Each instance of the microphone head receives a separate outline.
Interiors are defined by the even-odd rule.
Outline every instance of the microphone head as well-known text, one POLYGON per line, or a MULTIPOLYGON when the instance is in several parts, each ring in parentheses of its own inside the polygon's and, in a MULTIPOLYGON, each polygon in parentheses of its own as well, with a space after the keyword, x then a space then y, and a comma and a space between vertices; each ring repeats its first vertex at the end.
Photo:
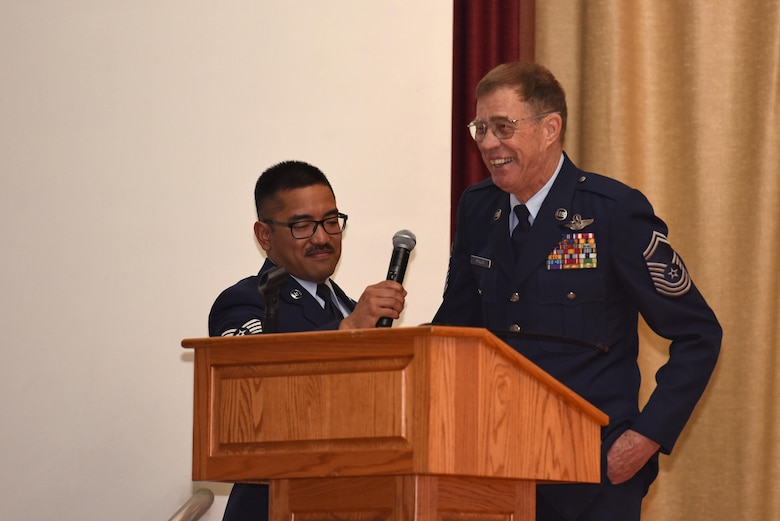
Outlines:
POLYGON ((415 247, 416 243, 416 238, 414 233, 408 230, 404 229, 399 231, 394 235, 392 240, 394 248, 403 248, 410 251, 415 247))

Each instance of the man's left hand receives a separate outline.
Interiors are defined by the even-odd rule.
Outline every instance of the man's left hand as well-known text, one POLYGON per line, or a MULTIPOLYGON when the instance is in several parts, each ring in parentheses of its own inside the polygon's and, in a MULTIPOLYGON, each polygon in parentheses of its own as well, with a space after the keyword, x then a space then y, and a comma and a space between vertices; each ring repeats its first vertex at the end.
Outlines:
POLYGON ((611 483, 616 485, 627 481, 634 476, 659 449, 660 445, 652 440, 637 432, 629 429, 617 439, 607 453, 607 476, 611 483))

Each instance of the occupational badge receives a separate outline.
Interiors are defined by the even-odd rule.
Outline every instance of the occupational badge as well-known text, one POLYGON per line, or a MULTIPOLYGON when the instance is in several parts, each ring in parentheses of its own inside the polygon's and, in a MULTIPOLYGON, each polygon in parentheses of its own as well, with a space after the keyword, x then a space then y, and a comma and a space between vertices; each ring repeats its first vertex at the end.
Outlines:
POLYGON ((585 219, 584 220, 580 214, 575 214, 570 222, 564 224, 563 226, 574 231, 580 231, 594 222, 594 218, 585 219))

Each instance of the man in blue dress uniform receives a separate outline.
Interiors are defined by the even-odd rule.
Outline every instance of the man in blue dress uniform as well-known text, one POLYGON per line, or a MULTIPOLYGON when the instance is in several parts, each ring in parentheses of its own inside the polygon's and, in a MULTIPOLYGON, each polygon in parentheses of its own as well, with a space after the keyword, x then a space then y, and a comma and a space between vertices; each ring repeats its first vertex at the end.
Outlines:
MULTIPOLYGON (((330 278, 341 256, 342 232, 346 226, 347 216, 338 210, 333 190, 325 175, 314 166, 298 161, 287 161, 273 166, 264 172, 256 183, 255 198, 258 220, 254 226, 255 237, 268 257, 257 275, 243 279, 220 294, 213 305, 209 317, 209 335, 214 336, 230 336, 262 333, 266 321, 267 301, 257 288, 262 276, 279 265, 286 270, 279 294, 275 332, 373 328, 382 317, 398 319, 403 308, 406 292, 398 282, 385 280, 366 288, 356 303, 330 278)), ((232 489, 224 515, 224 521, 256 521, 268 519, 268 489, 267 485, 237 484, 232 489)))
POLYGON ((484 327, 491 330, 573 338, 582 342, 530 340, 508 334, 503 337, 512 347, 609 415, 610 423, 603 431, 602 481, 597 485, 545 485, 537 487, 537 519, 547 521, 638 521, 642 499, 656 476, 658 452, 669 454, 709 380, 719 353, 722 332, 717 320, 693 282, 682 260, 669 243, 667 227, 641 193, 613 179, 579 170, 563 151, 567 111, 564 91, 550 71, 535 63, 503 63, 483 77, 477 88, 476 119, 468 126, 491 177, 466 189, 460 202, 444 297, 434 323, 484 327), (671 341, 669 359, 656 375, 657 385, 647 404, 639 411, 638 320, 639 313, 655 332, 671 341))

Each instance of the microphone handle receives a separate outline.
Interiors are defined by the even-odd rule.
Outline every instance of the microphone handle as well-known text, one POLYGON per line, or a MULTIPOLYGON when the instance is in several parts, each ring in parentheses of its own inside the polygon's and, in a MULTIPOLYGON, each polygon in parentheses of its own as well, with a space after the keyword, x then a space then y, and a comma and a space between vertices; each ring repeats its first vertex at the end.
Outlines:
MULTIPOLYGON (((393 251, 387 275, 386 280, 393 280, 402 284, 405 273, 409 257, 409 250, 401 247, 396 247, 393 251)), ((391 327, 393 319, 388 317, 381 317, 375 327, 391 327)))

